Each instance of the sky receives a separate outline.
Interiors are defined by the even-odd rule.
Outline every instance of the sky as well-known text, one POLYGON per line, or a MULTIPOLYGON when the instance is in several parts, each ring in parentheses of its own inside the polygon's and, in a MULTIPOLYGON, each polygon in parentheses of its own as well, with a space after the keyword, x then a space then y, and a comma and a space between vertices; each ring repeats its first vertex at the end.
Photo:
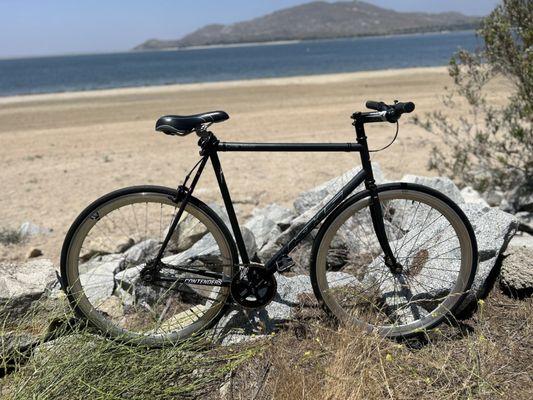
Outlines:
MULTIPOLYGON (((45 0, 0 0, 0 58, 42 55, 126 51, 150 38, 167 39, 176 39, 209 23, 231 23, 254 18, 281 9, 308 2, 309 0, 175 0, 45 0)), ((468 15, 487 15, 500 0, 367 0, 367 2, 381 7, 404 11, 431 12, 458 11, 468 15)))

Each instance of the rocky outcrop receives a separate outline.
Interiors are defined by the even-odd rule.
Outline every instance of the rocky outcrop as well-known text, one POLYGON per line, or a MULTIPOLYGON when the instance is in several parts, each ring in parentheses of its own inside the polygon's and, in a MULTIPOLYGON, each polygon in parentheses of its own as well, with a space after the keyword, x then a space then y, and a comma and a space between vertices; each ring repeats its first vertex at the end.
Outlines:
POLYGON ((7 317, 13 319, 23 316, 30 308, 34 302, 40 299, 43 295, 48 294, 59 287, 54 266, 50 260, 36 260, 19 265, 11 264, 0 264, 0 313, 5 315, 0 316, 0 321, 7 317))
POLYGON ((522 296, 530 296, 533 292, 533 248, 522 246, 513 246, 508 249, 507 254, 502 263, 500 283, 502 287, 513 295, 522 296))
POLYGON ((454 183, 451 179, 444 177, 429 177, 410 175, 405 175, 401 180, 402 182, 406 182, 418 184, 432 188, 444 194, 457 204, 466 203, 458 187, 454 183))
POLYGON ((518 224, 515 217, 496 208, 492 208, 475 204, 463 204, 462 208, 469 220, 475 232, 478 247, 479 261, 474 281, 472 285, 472 290, 468 294, 463 304, 458 310, 458 315, 478 299, 486 296, 493 286, 498 274, 497 266, 501 256, 506 249, 511 239, 516 232, 518 224))

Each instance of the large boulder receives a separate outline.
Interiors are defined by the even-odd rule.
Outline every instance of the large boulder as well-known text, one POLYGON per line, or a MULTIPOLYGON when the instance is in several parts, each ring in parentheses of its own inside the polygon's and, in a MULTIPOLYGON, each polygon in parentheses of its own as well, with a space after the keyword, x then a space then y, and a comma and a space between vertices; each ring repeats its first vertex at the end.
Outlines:
MULTIPOLYGON (((293 203, 296 213, 301 214, 311 209, 318 209, 328 201, 362 169, 359 166, 348 171, 343 174, 325 182, 317 186, 310 190, 300 194, 293 203)), ((373 163, 374 177, 377 183, 384 183, 385 179, 378 163, 373 163)), ((358 191, 362 190, 364 186, 362 185, 355 190, 358 191)))
POLYGON ((471 187, 469 186, 468 186, 463 188, 460 192, 461 195, 464 200, 464 202, 469 203, 473 203, 488 207, 489 205, 486 201, 481 195, 481 194, 471 187))
POLYGON ((115 274, 124 268, 126 261, 124 254, 109 254, 111 255, 100 256, 96 257, 85 263, 79 265, 79 276, 80 282, 87 297, 92 304, 97 304, 107 299, 112 295, 115 288, 115 274))
POLYGON ((261 215, 275 222, 279 226, 281 230, 285 230, 292 222, 295 216, 295 212, 287 208, 281 206, 275 203, 274 203, 260 209, 255 209, 253 212, 253 217, 261 215))
POLYGON ((436 190, 444 194, 456 203, 461 204, 465 202, 461 193, 461 192, 451 179, 444 177, 427 177, 412 175, 406 175, 400 180, 403 182, 413 183, 422 185, 427 186, 436 190))
POLYGON ((533 212, 522 211, 515 214, 515 215, 519 222, 519 227, 518 229, 523 232, 526 232, 530 234, 533 234, 533 212))
POLYGON ((252 232, 255 238, 256 245, 259 252, 265 244, 279 236, 282 232, 280 228, 276 222, 264 215, 260 214, 255 214, 245 225, 245 227, 252 232))
POLYGON ((187 215, 180 221, 171 238, 168 247, 170 251, 181 252, 190 248, 204 236, 208 232, 207 227, 194 216, 190 214, 187 215))
POLYGON ((0 315, 0 320, 9 315, 11 319, 24 315, 29 309, 35 301, 39 300, 44 295, 49 293, 58 286, 55 267, 51 261, 43 259, 28 262, 20 265, 10 264, 0 264, 0 315))
POLYGON ((502 287, 512 294, 521 295, 531 295, 533 292, 533 248, 529 248, 524 246, 518 247, 513 247, 508 248, 507 255, 502 262, 500 283, 502 287))
POLYGON ((509 242, 515 233, 518 225, 516 218, 512 215, 495 208, 485 207, 475 204, 464 204, 462 208, 469 220, 475 232, 478 248, 479 262, 476 274, 471 291, 467 296, 462 306, 459 308, 458 313, 465 309, 473 302, 479 298, 486 296, 494 283, 497 274, 496 267, 501 255, 506 249, 509 242))
POLYGON ((510 248, 511 247, 524 247, 533 248, 533 235, 527 233, 521 232, 516 232, 518 233, 514 235, 509 243, 510 248))

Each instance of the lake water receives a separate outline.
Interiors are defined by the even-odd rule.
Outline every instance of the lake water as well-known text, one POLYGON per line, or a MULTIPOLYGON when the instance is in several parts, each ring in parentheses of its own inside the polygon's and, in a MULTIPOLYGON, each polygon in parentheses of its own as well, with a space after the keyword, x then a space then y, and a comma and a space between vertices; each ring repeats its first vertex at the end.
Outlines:
POLYGON ((459 32, 314 41, 296 43, 169 51, 116 53, 112 54, 82 55, 0 60, 0 96, 23 94, 89 90, 94 89, 160 85, 165 84, 220 81, 273 77, 277 77, 414 67, 447 65, 451 55, 460 48, 472 50, 481 44, 472 31, 459 32))

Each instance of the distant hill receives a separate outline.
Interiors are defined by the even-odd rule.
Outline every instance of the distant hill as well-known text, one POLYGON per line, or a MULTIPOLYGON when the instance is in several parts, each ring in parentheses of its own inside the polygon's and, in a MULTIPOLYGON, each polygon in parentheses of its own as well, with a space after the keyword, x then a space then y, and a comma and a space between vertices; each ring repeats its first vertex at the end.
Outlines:
POLYGON ((305 40, 395 34, 467 29, 474 28, 479 22, 479 18, 467 16, 453 12, 435 14, 423 13, 404 13, 378 7, 362 1, 347 1, 331 3, 320 1, 317 1, 285 9, 254 19, 229 25, 214 24, 208 25, 189 34, 178 40, 163 40, 151 39, 138 46, 133 50, 156 50, 200 46, 233 44, 290 40, 305 40))

